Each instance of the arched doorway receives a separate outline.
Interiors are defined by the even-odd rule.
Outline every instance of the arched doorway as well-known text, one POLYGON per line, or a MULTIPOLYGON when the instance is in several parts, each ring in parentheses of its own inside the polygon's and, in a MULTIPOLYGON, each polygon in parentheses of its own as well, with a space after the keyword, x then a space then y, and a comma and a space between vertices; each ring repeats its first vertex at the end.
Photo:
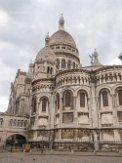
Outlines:
POLYGON ((22 145, 26 143, 26 138, 23 136, 18 134, 14 134, 14 135, 9 136, 6 141, 6 147, 9 146, 18 147, 22 147, 22 145))

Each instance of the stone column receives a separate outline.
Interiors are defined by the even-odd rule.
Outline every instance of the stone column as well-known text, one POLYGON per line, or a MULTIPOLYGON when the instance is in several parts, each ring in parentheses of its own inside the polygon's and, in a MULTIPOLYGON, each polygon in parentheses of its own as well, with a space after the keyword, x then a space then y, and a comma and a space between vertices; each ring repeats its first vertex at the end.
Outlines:
POLYGON ((58 130, 59 134, 59 138, 58 138, 60 142, 61 140, 61 129, 58 130))
POLYGON ((37 139, 37 131, 35 131, 34 134, 33 140, 36 141, 37 139))
POLYGON ((73 96, 73 100, 74 98, 73 103, 74 116, 74 123, 76 127, 77 125, 77 109, 76 104, 77 100, 77 96, 73 96))
POLYGON ((114 139, 115 141, 119 141, 120 143, 121 140, 119 132, 119 129, 114 129, 114 139))
POLYGON ((78 137, 78 129, 74 129, 74 139, 77 143, 78 137))
MULTIPOLYGON (((92 125, 93 129, 100 128, 99 127, 98 122, 98 110, 97 106, 98 102, 98 98, 96 96, 96 89, 94 81, 94 77, 93 75, 91 86, 91 114, 92 118, 93 126, 92 125)), ((95 151, 98 151, 99 150, 99 146, 98 135, 96 131, 94 129, 93 131, 93 135, 94 139, 93 137, 94 141, 94 145, 95 151)))
POLYGON ((52 130, 54 128, 54 124, 55 114, 55 96, 52 94, 51 93, 50 100, 50 105, 49 110, 50 108, 50 120, 51 126, 50 126, 52 130))
POLYGON ((88 97, 88 105, 89 117, 89 121, 91 128, 93 126, 92 115, 92 114, 91 101, 90 100, 92 99, 88 97))
POLYGON ((91 89, 91 113, 93 125, 93 129, 94 128, 98 127, 98 115, 97 102, 98 98, 96 98, 95 88, 92 84, 91 89))
POLYGON ((100 134, 100 141, 102 141, 103 140, 102 131, 101 129, 100 134))
POLYGON ((63 111, 63 98, 61 94, 60 96, 60 125, 62 125, 62 121, 63 115, 62 116, 63 112, 62 109, 63 111))
POLYGON ((59 71, 61 68, 61 59, 59 59, 59 71))
POLYGON ((99 135, 98 134, 94 129, 93 133, 94 139, 94 149, 95 151, 99 151, 99 135))
POLYGON ((112 103, 113 117, 113 121, 114 127, 118 127, 118 123, 117 112, 117 108, 116 110, 117 106, 116 95, 114 94, 112 94, 112 103))
POLYGON ((34 129, 36 127, 37 129, 38 125, 38 120, 39 112, 39 108, 40 102, 38 100, 37 104, 36 108, 37 106, 36 110, 35 119, 34 125, 34 129))
POLYGON ((6 145, 6 141, 8 137, 7 131, 8 130, 4 129, 1 136, 1 146, 5 147, 6 145))
POLYGON ((95 98, 96 104, 96 111, 97 125, 98 129, 101 125, 101 121, 100 112, 100 105, 99 107, 100 102, 100 98, 98 97, 95 98))

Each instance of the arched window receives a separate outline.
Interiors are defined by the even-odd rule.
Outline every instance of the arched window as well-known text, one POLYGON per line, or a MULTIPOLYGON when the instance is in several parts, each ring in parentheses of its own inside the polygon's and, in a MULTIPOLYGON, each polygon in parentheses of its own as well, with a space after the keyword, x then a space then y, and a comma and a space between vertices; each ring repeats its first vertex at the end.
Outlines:
POLYGON ((35 121, 35 117, 31 117, 30 120, 30 124, 33 125, 34 125, 35 121))
POLYGON ((47 74, 49 74, 50 70, 49 66, 48 68, 47 66, 47 74))
POLYGON ((58 93, 56 96, 56 109, 59 109, 60 107, 60 97, 58 93))
POLYGON ((3 124, 3 118, 0 118, 0 126, 4 125, 3 124))
POLYGON ((122 105, 122 90, 118 90, 118 93, 119 105, 122 105))
POLYGON ((68 60, 68 63, 67 68, 70 69, 71 67, 71 60, 68 60))
POLYGON ((85 93, 84 92, 80 92, 80 107, 85 107, 85 93))
POLYGON ((13 126, 16 126, 16 118, 13 122, 13 126))
POLYGON ((67 107, 71 107, 72 99, 72 95, 70 91, 69 91, 65 93, 65 106, 67 107))
POLYGON ((47 98, 44 97, 42 100, 42 111, 45 112, 46 112, 46 110, 48 102, 47 98))
POLYGON ((65 106, 68 107, 70 106, 71 96, 70 92, 67 92, 65 96, 65 106))
POLYGON ((36 98, 33 98, 32 101, 32 114, 35 114, 36 112, 36 104, 37 106, 36 102, 36 98))
POLYGON ((67 67, 66 66, 66 64, 65 59, 62 59, 61 66, 63 68, 67 67))
POLYGON ((122 122, 122 111, 118 111, 117 113, 118 121, 121 122, 122 122))
POLYGON ((10 119, 9 124, 11 127, 13 124, 13 119, 10 119))
POLYGON ((59 59, 57 59, 57 63, 58 69, 60 67, 60 63, 59 59))
POLYGON ((50 73, 51 75, 53 71, 53 68, 51 66, 50 73))
POLYGON ((103 105, 104 107, 108 106, 108 95, 107 91, 103 91, 102 94, 103 105))
POLYGON ((20 126, 20 120, 17 121, 17 126, 20 126))
POLYGON ((20 127, 24 126, 23 125, 23 120, 21 120, 20 123, 20 127))
POLYGON ((73 68, 75 68, 75 62, 73 62, 73 68))
POLYGON ((27 124, 27 120, 24 121, 24 125, 26 128, 27 124))

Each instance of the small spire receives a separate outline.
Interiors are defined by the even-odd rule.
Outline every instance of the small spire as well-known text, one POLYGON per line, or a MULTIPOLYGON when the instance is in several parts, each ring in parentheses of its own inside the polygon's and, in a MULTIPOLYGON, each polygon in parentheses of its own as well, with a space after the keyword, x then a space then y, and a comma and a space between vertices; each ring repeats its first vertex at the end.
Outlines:
POLYGON ((64 26, 65 20, 64 22, 63 14, 61 14, 61 16, 59 20, 59 30, 64 30, 64 26))
POLYGON ((48 46, 49 44, 50 37, 49 36, 49 32, 48 32, 46 37, 45 40, 45 45, 48 46))

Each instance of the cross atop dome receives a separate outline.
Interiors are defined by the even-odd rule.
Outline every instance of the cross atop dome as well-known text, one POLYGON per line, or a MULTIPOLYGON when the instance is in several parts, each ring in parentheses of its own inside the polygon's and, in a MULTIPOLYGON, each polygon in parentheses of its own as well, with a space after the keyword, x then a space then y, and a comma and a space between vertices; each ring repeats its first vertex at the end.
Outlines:
POLYGON ((62 13, 61 16, 59 20, 59 30, 64 30, 64 22, 65 24, 64 18, 62 13))

